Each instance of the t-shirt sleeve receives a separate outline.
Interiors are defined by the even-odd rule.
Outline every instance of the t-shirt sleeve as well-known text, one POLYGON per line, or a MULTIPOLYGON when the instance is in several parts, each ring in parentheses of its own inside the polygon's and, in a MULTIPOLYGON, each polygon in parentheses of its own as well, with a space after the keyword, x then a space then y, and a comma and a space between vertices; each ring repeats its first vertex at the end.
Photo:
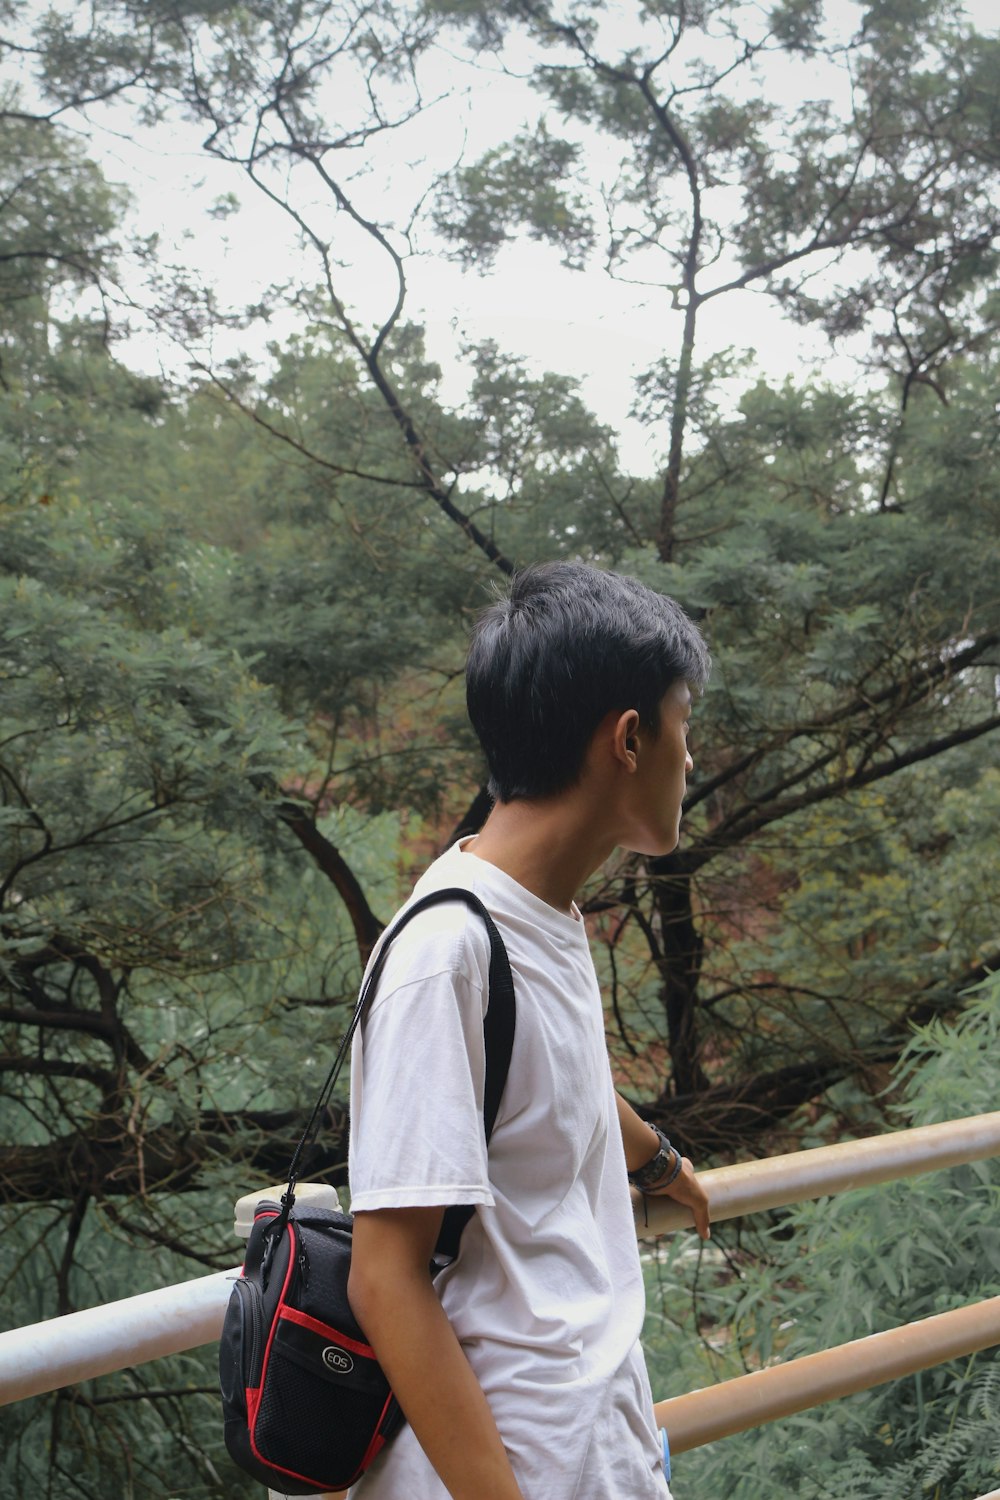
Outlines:
POLYGON ((353 1045, 349 1174, 352 1212, 395 1207, 492 1204, 483 1119, 485 1065, 483 1019, 487 996, 486 969, 477 943, 467 943, 464 914, 458 918, 452 913, 418 933, 407 927, 393 943, 373 1002, 353 1045))

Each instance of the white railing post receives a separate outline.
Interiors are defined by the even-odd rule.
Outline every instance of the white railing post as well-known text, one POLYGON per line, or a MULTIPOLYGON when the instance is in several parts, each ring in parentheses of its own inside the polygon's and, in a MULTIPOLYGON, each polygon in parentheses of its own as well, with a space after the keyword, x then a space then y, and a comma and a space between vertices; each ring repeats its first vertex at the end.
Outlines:
MULTIPOLYGON (((0 1406, 218 1340, 232 1283, 241 1272, 239 1267, 0 1334, 0 1406)), ((779 1386, 790 1384, 794 1411, 853 1390, 858 1357, 869 1369, 868 1386, 1000 1342, 1000 1297, 791 1362, 723 1385, 658 1404, 676 1452, 723 1435, 717 1407, 731 1407, 737 1392, 747 1391, 760 1423, 777 1415, 779 1386), (810 1400, 802 1400, 809 1375, 810 1400), (924 1347, 919 1356, 914 1353, 914 1341, 924 1347)), ((1000 1113, 996 1112, 702 1173, 715 1221, 1000 1155, 1000 1113)), ((689 1225, 690 1213, 668 1199, 647 1198, 648 1223, 643 1223, 643 1203, 638 1201, 637 1227, 640 1238, 689 1225)), ((236 1233, 244 1238, 250 1233, 255 1205, 262 1199, 281 1200, 284 1182, 243 1196, 236 1205, 236 1233)), ((297 1201, 325 1208, 340 1207, 336 1190, 325 1184, 298 1184, 297 1201)), ((998 1489, 977 1500, 1000 1500, 998 1489)), ((272 1500, 285 1500, 280 1491, 271 1491, 272 1500)))
MULTIPOLYGON (((256 1207, 259 1202, 268 1200, 278 1203, 287 1189, 287 1182, 251 1192, 237 1200, 234 1211, 234 1233, 244 1241, 249 1237, 256 1207)), ((341 1207, 336 1187, 324 1183, 302 1182, 295 1185, 295 1203, 300 1207, 308 1206, 336 1211, 341 1207)))

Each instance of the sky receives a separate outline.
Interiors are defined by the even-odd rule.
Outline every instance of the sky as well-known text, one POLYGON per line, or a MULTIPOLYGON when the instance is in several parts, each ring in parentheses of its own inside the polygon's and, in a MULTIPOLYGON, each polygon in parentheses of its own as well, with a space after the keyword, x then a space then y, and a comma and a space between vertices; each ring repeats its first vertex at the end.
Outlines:
MULTIPOLYGON (((618 432, 623 461, 634 472, 653 472, 663 456, 665 432, 644 427, 630 416, 634 377, 677 344, 681 318, 665 288, 633 285, 610 278, 597 259, 584 270, 567 270, 553 248, 524 240, 503 248, 491 272, 461 271, 428 229, 421 230, 408 263, 406 316, 425 325, 429 353, 442 365, 444 399, 460 404, 468 375, 456 351, 460 340, 494 339, 503 351, 525 358, 534 374, 550 369, 577 377, 589 406, 618 432)), ((302 249, 291 221, 233 166, 211 159, 200 149, 204 129, 181 122, 138 130, 130 109, 98 109, 76 126, 110 178, 126 185, 134 201, 128 227, 159 235, 164 256, 204 278, 234 305, 246 304, 276 280, 315 285, 320 273, 315 254, 302 249), (228 196, 239 203, 238 211, 219 210, 228 196)), ((421 192, 434 174, 505 141, 537 111, 538 98, 515 73, 523 60, 508 56, 509 71, 472 69, 455 53, 428 64, 423 79, 426 97, 440 100, 403 131, 379 141, 368 175, 357 183, 358 201, 372 217, 386 219, 421 192)), ((850 353, 834 354, 822 334, 779 321, 773 305, 761 292, 744 291, 705 305, 700 315, 699 355, 729 348, 752 351, 754 366, 770 379, 858 378, 850 353)), ((341 215, 324 227, 343 262, 340 284, 347 301, 372 323, 387 315, 397 290, 387 257, 347 232, 341 215)), ((151 322, 133 313, 134 334, 121 351, 131 364, 183 376, 189 351, 158 334, 151 322)), ((835 70, 780 61, 769 76, 769 88, 783 101, 843 91, 844 79, 835 70)), ((286 304, 266 330, 215 337, 213 359, 245 347, 264 363, 267 339, 286 339, 301 321, 286 304)), ((626 3, 611 7, 609 42, 627 43, 635 7, 626 3)), ((858 14, 851 0, 831 0, 828 9, 849 27, 858 14)), ((330 113, 351 114, 350 80, 342 79, 330 113)), ((126 271, 126 289, 140 307, 148 299, 137 274, 126 271)), ((976 21, 989 25, 986 0, 973 0, 976 21)), ((611 157, 588 163, 599 172, 614 170, 611 157)))

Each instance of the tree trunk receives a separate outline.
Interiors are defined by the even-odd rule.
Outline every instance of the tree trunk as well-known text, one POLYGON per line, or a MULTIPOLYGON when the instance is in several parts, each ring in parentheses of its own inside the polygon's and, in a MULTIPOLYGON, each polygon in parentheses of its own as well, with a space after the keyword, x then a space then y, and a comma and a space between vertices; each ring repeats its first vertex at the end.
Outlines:
POLYGON ((672 1066, 672 1077, 665 1085, 663 1098, 685 1094, 697 1094, 708 1087, 708 1080, 700 1065, 697 1017, 698 991, 704 944, 696 928, 691 901, 691 875, 683 856, 672 854, 652 861, 654 906, 660 929, 660 955, 658 963, 672 1066))

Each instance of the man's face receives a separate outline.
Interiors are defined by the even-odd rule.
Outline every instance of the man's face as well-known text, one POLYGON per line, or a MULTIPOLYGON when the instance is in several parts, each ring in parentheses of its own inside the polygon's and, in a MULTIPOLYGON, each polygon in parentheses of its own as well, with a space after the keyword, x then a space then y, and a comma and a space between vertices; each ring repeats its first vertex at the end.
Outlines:
POLYGON ((693 762, 688 750, 687 739, 692 703, 690 691, 685 681, 678 681, 669 688, 660 704, 659 733, 654 737, 640 726, 636 730, 633 743, 637 764, 628 799, 628 833, 621 843, 634 852, 660 856, 673 851, 678 841, 682 802, 685 794, 687 776, 693 769, 693 762))

